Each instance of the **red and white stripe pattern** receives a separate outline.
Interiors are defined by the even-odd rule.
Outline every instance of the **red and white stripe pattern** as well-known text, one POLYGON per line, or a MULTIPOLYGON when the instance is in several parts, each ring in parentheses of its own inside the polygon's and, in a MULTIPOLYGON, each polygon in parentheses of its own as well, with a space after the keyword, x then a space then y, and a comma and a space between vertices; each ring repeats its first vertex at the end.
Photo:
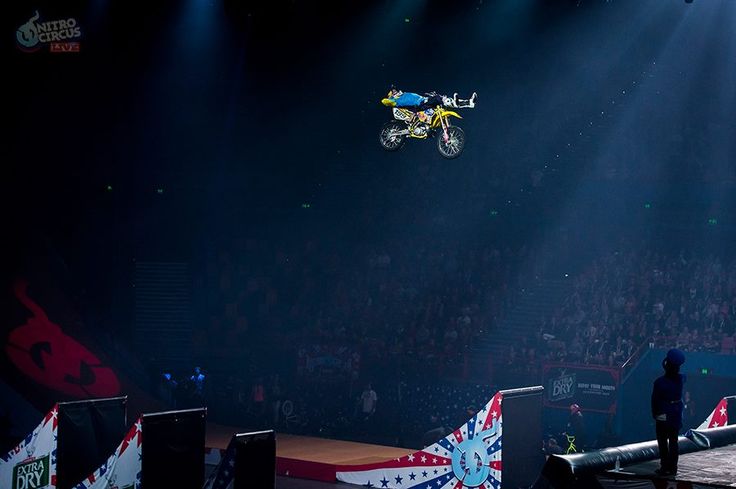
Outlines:
POLYGON ((140 417, 130 429, 116 450, 103 465, 81 482, 76 485, 73 489, 107 489, 115 487, 140 489, 141 485, 142 439, 142 425, 140 417))
POLYGON ((707 429, 716 427, 725 426, 728 424, 728 402, 727 398, 720 399, 720 401, 704 422, 697 429, 707 429))

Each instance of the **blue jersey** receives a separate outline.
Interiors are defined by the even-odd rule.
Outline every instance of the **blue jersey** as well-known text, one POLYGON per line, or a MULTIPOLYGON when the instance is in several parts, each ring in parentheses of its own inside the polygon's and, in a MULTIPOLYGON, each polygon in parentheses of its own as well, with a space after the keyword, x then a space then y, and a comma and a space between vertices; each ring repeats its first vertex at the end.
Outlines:
POLYGON ((396 103, 396 107, 415 107, 420 105, 426 102, 427 98, 415 93, 407 92, 408 93, 403 93, 398 97, 390 99, 396 103))

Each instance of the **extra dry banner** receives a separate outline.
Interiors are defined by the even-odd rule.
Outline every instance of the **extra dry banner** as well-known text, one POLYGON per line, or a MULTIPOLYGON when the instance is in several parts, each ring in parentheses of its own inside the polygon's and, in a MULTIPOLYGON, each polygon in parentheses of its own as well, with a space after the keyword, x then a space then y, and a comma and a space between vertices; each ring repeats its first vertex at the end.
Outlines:
POLYGON ((58 406, 54 406, 37 428, 16 447, 0 459, 0 488, 17 489, 35 489, 56 488, 56 444, 58 421, 58 406))
POLYGON ((544 364, 545 406, 568 409, 571 404, 578 403, 585 411, 615 413, 620 374, 618 369, 583 365, 555 364, 544 364))

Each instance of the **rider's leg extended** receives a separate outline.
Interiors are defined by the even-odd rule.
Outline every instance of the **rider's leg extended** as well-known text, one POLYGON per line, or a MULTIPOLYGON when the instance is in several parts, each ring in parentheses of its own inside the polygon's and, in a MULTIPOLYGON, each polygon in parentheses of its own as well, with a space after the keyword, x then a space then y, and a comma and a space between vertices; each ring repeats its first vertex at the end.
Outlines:
POLYGON ((475 108, 475 103, 477 99, 477 94, 478 93, 474 92, 469 99, 460 99, 457 93, 454 93, 452 100, 452 107, 457 108, 475 108))

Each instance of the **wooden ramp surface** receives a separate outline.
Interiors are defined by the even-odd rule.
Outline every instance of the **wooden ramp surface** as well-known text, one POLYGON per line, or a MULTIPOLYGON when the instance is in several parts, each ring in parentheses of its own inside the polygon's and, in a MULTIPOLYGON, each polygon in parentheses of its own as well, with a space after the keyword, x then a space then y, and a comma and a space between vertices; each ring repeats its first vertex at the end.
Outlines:
POLYGON ((374 463, 397 458, 411 454, 414 450, 391 447, 354 442, 315 438, 284 434, 277 434, 277 457, 281 457, 339 465, 353 465, 374 463))
MULTIPOLYGON (((361 443, 276 433, 276 444, 277 474, 326 481, 334 481, 337 467, 341 465, 358 465, 376 463, 409 455, 416 450, 361 443)), ((247 431, 239 428, 208 423, 207 428, 206 447, 225 449, 233 434, 247 431)))

